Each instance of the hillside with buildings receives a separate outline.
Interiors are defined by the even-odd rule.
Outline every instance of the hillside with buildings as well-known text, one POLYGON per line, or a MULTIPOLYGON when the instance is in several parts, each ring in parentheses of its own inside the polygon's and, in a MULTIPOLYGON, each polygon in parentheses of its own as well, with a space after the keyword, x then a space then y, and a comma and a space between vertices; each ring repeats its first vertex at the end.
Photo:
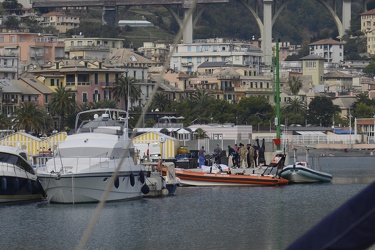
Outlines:
MULTIPOLYGON (((261 41, 257 39, 239 39, 235 37, 218 36, 196 39, 191 43, 180 42, 175 47, 171 47, 168 37, 161 32, 164 39, 156 40, 151 39, 152 34, 134 35, 139 40, 136 45, 129 40, 131 32, 144 32, 158 26, 168 25, 168 21, 149 21, 147 13, 139 11, 138 16, 145 16, 143 20, 129 19, 124 27, 108 28, 108 35, 115 31, 116 35, 105 37, 95 25, 91 28, 99 30, 86 33, 80 30, 84 23, 79 15, 54 11, 39 15, 28 9, 24 9, 10 18, 3 16, 3 31, 0 35, 0 104, 2 117, 12 118, 17 115, 17 110, 29 103, 35 104, 49 114, 51 98, 60 87, 66 88, 70 96, 78 105, 89 107, 103 101, 115 101, 119 107, 126 107, 128 102, 133 113, 137 116, 151 99, 155 87, 157 94, 149 108, 147 118, 142 116, 142 127, 156 126, 164 116, 183 117, 183 125, 202 123, 230 124, 230 126, 251 125, 258 128, 269 128, 269 132, 274 131, 274 109, 276 98, 275 63, 266 61, 261 41), (139 95, 131 96, 130 101, 115 96, 114 89, 131 78, 131 84, 139 91, 139 95), (16 17, 21 21, 32 17, 41 28, 42 32, 30 32, 29 26, 7 27, 6 22, 16 17), (59 32, 55 34, 43 31, 52 27, 59 32), (116 33, 117 29, 123 29, 125 36, 123 37, 116 33), (73 31, 69 36, 62 36, 73 31)), ((317 39, 306 44, 309 54, 294 61, 284 61, 286 57, 300 52, 301 44, 280 41, 280 74, 282 118, 286 125, 293 124, 310 129, 308 125, 316 125, 322 133, 332 132, 336 127, 351 132, 354 126, 356 130, 356 137, 350 138, 359 141, 368 141, 374 138, 374 118, 375 106, 372 102, 375 92, 375 79, 366 76, 362 71, 368 64, 368 60, 345 60, 345 50, 346 42, 330 38, 317 39), (335 113, 311 115, 311 105, 318 97, 336 106, 335 113), (356 105, 362 94, 364 106, 356 105)), ((372 37, 373 10, 361 13, 361 30, 363 36, 372 37)), ((54 114, 52 126, 43 128, 51 130, 68 127, 60 116, 54 114)), ((372 39, 367 39, 368 56, 374 55, 372 39)), ((168 132, 177 137, 182 137, 176 131, 168 132)), ((303 134, 300 128, 295 133, 303 134)), ((276 47, 275 41, 271 46, 276 47)))

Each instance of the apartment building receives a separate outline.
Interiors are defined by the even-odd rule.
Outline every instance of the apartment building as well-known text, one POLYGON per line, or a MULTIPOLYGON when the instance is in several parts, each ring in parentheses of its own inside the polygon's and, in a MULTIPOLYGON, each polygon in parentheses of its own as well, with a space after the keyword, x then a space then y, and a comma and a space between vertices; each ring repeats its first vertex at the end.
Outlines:
POLYGON ((360 14, 361 18, 361 31, 365 34, 367 42, 367 53, 371 55, 375 55, 375 9, 374 9, 366 11, 360 14))
POLYGON ((27 70, 43 64, 57 60, 60 60, 64 58, 64 43, 59 42, 56 36, 47 34, 35 33, 27 33, 16 32, 12 33, 0 33, 0 70, 5 78, 16 79, 18 75, 27 70))
POLYGON ((171 48, 173 51, 173 55, 168 66, 176 72, 193 72, 197 71, 198 66, 204 62, 225 62, 237 65, 247 66, 250 68, 255 68, 258 72, 263 53, 257 45, 253 42, 246 42, 221 38, 214 38, 210 39, 195 40, 193 43, 185 44, 177 44, 175 48, 171 48))
POLYGON ((7 116, 11 116, 21 104, 23 102, 38 102, 39 93, 33 89, 29 88, 25 85, 19 80, 0 79, 1 98, 0 103, 1 108, 0 113, 7 116))
POLYGON ((79 35, 75 35, 71 38, 64 38, 65 50, 65 57, 70 59, 87 60, 104 60, 108 57, 111 50, 118 49, 122 49, 125 41, 125 39, 109 38, 86 38, 81 34, 79 35))
POLYGON ((79 17, 69 16, 59 12, 54 11, 41 15, 42 19, 43 20, 38 23, 43 27, 50 27, 52 26, 61 33, 65 34, 67 30, 79 27, 80 21, 79 17))
POLYGON ((141 47, 137 49, 139 53, 140 53, 145 57, 155 62, 162 64, 164 64, 167 58, 168 58, 169 50, 169 46, 165 44, 161 44, 152 42, 144 42, 142 47, 141 47))
POLYGON ((324 39, 309 44, 310 54, 311 55, 317 55, 315 56, 323 57, 326 61, 327 62, 332 63, 336 63, 338 64, 344 60, 344 43, 331 39, 324 39))

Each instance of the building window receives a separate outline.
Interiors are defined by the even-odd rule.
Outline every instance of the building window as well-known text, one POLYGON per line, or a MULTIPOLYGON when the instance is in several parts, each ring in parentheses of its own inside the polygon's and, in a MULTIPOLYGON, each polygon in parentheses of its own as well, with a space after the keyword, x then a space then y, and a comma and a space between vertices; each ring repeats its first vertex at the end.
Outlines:
POLYGON ((192 50, 191 46, 188 46, 187 49, 188 52, 191 52, 192 50))
POLYGON ((83 93, 82 94, 82 102, 88 102, 87 95, 87 93, 85 92, 83 93))
POLYGON ((55 79, 50 79, 50 86, 55 86, 55 79))
POLYGON ((4 37, 2 35, 0 38, 0 43, 4 43, 4 37))

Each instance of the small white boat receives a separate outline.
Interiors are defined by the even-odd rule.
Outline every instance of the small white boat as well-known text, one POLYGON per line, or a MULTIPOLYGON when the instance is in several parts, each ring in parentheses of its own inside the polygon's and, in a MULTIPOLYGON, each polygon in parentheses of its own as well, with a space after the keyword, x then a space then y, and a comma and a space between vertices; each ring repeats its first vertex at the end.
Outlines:
POLYGON ((0 203, 20 202, 29 201, 36 201, 44 199, 46 195, 31 165, 28 161, 27 152, 21 149, 9 146, 5 146, 1 145, 0 148, 0 203))
POLYGON ((39 166, 37 172, 40 181, 47 194, 49 201, 53 203, 79 203, 98 202, 102 200, 109 201, 114 201, 136 199, 142 198, 145 191, 146 193, 148 188, 145 182, 145 178, 144 166, 134 164, 134 147, 128 135, 127 123, 129 118, 127 112, 122 109, 97 109, 85 111, 78 113, 76 119, 75 134, 68 136, 53 153, 53 157, 44 162, 44 166, 39 166), (83 121, 78 128, 78 126, 81 120, 83 121))
POLYGON ((167 162, 161 163, 160 159, 159 162, 147 162, 141 163, 145 165, 146 179, 146 183, 149 188, 149 192, 144 194, 144 197, 160 197, 170 195, 175 195, 177 188, 180 184, 180 180, 176 176, 173 162, 167 162), (166 172, 163 174, 163 167, 166 172))
POLYGON ((280 176, 286 179, 291 183, 301 183, 322 182, 331 182, 332 178, 331 174, 316 170, 309 167, 308 166, 307 162, 296 162, 295 164, 286 166, 280 171, 279 176, 280 176))

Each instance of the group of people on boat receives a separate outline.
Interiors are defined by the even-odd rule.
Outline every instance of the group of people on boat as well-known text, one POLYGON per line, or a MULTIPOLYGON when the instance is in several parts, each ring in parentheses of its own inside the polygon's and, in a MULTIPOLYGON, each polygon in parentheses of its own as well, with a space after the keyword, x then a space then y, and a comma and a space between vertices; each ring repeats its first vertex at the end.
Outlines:
MULTIPOLYGON (((228 166, 236 168, 253 168, 257 165, 258 151, 255 145, 250 143, 245 146, 244 144, 240 143, 239 146, 236 143, 233 148, 228 144, 228 155, 223 155, 228 157, 228 166)), ((212 156, 214 163, 221 164, 222 162, 223 151, 218 143, 212 156)), ((206 151, 203 145, 198 152, 198 156, 199 168, 200 168, 205 164, 206 156, 206 151)))
POLYGON ((231 167, 238 168, 252 168, 256 166, 257 166, 257 158, 258 154, 257 149, 255 145, 250 143, 245 146, 244 144, 240 143, 239 146, 236 143, 233 148, 229 145, 228 146, 228 154, 229 152, 228 159, 228 165, 231 165, 231 167))

